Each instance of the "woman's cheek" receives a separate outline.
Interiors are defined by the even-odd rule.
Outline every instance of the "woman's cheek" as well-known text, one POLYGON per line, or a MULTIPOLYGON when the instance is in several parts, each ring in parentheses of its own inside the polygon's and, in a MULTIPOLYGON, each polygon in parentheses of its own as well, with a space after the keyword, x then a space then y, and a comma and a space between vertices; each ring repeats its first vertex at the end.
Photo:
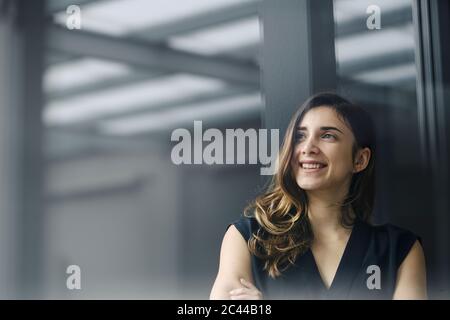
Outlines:
POLYGON ((338 161, 334 162, 334 163, 333 167, 329 168, 331 169, 331 174, 336 177, 337 177, 341 180, 348 178, 349 174, 351 175, 352 170, 352 166, 348 163, 348 159, 341 159, 338 161))

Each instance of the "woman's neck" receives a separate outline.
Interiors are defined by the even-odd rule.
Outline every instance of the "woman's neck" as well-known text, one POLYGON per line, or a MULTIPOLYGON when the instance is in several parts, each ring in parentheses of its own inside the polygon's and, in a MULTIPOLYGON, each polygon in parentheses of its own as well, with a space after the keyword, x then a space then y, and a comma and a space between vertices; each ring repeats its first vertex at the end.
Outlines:
POLYGON ((332 241, 348 235, 349 231, 343 227, 341 223, 342 209, 341 203, 342 203, 346 195, 338 191, 334 192, 318 191, 312 192, 308 191, 308 216, 311 224, 314 237, 317 241, 332 241))

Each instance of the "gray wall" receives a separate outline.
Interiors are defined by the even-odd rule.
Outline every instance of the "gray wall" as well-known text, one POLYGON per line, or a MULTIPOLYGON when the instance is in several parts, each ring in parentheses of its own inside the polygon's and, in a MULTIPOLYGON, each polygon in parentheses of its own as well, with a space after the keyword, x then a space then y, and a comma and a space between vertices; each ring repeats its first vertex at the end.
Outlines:
POLYGON ((45 243, 46 265, 45 270, 46 296, 53 298, 63 297, 70 298, 168 298, 177 295, 177 256, 179 237, 177 231, 179 200, 178 189, 179 179, 173 170, 163 151, 153 146, 150 151, 146 150, 139 153, 117 154, 106 154, 53 163, 48 167, 47 184, 48 205, 45 216, 45 243), (81 266, 82 290, 67 291, 65 270, 70 263, 81 266))

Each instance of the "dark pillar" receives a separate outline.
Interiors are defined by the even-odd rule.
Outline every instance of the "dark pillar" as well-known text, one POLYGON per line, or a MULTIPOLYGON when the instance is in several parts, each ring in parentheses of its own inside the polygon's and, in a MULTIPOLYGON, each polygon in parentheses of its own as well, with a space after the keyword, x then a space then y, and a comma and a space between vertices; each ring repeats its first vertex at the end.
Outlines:
POLYGON ((276 128, 280 129, 280 141, 284 136, 285 130, 292 115, 298 107, 302 103, 311 95, 320 91, 335 90, 336 86, 336 66, 334 38, 333 0, 319 1, 315 0, 263 0, 260 5, 260 15, 262 23, 263 33, 262 66, 262 91, 265 97, 265 113, 263 118, 265 127, 272 129, 276 128))

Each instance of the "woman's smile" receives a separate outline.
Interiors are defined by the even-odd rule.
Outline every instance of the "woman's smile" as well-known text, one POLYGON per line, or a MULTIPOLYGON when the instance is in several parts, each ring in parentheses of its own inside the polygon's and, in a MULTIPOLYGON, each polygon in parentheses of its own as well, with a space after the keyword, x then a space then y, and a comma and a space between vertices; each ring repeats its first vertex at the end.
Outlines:
POLYGON ((323 162, 312 160, 302 160, 304 161, 300 161, 299 166, 300 169, 303 173, 308 174, 318 173, 323 171, 327 166, 328 165, 323 162))
POLYGON ((312 173, 316 173, 323 172, 323 171, 326 167, 327 166, 322 166, 310 167, 306 168, 302 166, 300 168, 302 172, 308 174, 312 173))

